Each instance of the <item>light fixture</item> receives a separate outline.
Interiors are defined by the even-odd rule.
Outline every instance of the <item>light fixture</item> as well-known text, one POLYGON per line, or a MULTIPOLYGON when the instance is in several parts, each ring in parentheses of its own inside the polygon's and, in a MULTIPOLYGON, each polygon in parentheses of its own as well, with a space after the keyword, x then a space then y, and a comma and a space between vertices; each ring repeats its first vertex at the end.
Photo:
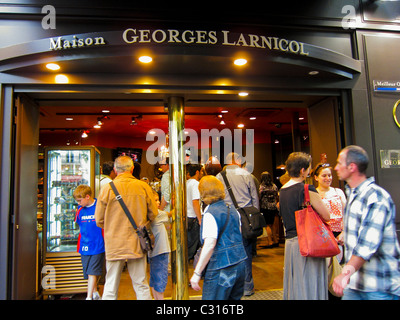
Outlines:
POLYGON ((239 92, 238 95, 242 97, 244 97, 248 96, 248 92, 239 92))
POLYGON ((237 127, 239 128, 243 128, 244 126, 243 122, 242 124, 241 122, 240 125, 239 123, 237 127))
POLYGON ((101 128, 101 125, 97 124, 92 127, 98 129, 101 128))
POLYGON ((222 110, 221 113, 228 113, 228 110, 222 110))
POLYGON ((88 136, 88 134, 87 134, 89 131, 84 130, 81 136, 83 138, 87 138, 88 136))
POLYGON ((225 125, 226 124, 224 120, 222 119, 221 118, 220 125, 225 125))
POLYGON ((152 60, 152 57, 148 56, 141 56, 140 58, 139 56, 139 61, 143 63, 148 63, 152 62, 153 58, 152 60))
POLYGON ((110 111, 111 110, 104 109, 103 108, 102 113, 109 113, 110 111))
POLYGON ((314 76, 312 75, 318 75, 319 73, 319 71, 310 71, 309 74, 310 75, 314 76))
POLYGON ((64 120, 71 121, 73 121, 73 118, 72 117, 68 117, 64 120))
POLYGON ((256 117, 251 117, 248 119, 252 120, 256 120, 256 117))
POLYGON ((60 66, 58 64, 54 63, 48 63, 47 65, 46 63, 46 68, 50 70, 55 71, 60 69, 60 66))
POLYGON ((136 119, 137 118, 133 117, 132 116, 130 125, 137 125, 136 119))
POLYGON ((234 64, 238 66, 242 66, 246 64, 247 64, 247 60, 242 58, 238 59, 237 58, 234 62, 234 64))
POLYGON ((59 84, 66 83, 70 82, 69 81, 69 80, 67 76, 62 74, 59 74, 55 76, 55 82, 59 84))

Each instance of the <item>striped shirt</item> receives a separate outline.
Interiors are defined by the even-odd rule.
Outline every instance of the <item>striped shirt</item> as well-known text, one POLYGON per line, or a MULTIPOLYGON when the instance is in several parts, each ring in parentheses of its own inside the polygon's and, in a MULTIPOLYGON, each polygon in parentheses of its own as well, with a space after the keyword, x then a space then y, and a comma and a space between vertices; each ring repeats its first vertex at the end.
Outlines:
POLYGON ((400 296, 400 248, 396 234, 395 219, 396 212, 395 207, 390 195, 382 188, 375 184, 374 177, 370 177, 355 188, 351 189, 347 184, 346 188, 347 198, 348 199, 344 215, 344 237, 346 260, 348 262, 353 254, 366 260, 362 267, 350 278, 349 288, 356 290, 367 292, 386 292, 400 296))

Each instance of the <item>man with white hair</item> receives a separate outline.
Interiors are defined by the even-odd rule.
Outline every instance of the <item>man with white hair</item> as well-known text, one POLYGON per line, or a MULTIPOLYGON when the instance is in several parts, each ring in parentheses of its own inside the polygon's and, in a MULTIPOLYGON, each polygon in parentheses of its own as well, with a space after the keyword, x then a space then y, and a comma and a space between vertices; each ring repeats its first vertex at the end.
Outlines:
MULTIPOLYGON (((239 208, 253 206, 259 209, 259 203, 258 192, 252 175, 246 170, 241 167, 241 157, 236 153, 229 153, 226 157, 226 162, 225 160, 226 167, 222 170, 225 170, 228 181, 239 208)), ((248 257, 246 260, 244 293, 245 297, 254 294, 254 284, 252 274, 252 253, 253 243, 257 239, 247 239, 243 238, 243 243, 248 257)), ((226 186, 221 171, 216 177, 225 185, 225 202, 235 207, 226 186)))
MULTIPOLYGON (((146 274, 147 258, 141 249, 138 236, 116 197, 116 196, 109 184, 103 187, 98 197, 95 215, 96 225, 104 229, 107 274, 102 299, 105 300, 116 300, 117 298, 121 272, 126 260, 127 266, 138 301, 139 300, 152 300, 146 274)), ((158 213, 158 209, 153 194, 151 187, 143 181, 136 179, 132 174, 134 167, 132 159, 127 156, 120 156, 115 161, 114 166, 117 176, 113 181, 117 190, 130 212, 137 226, 142 226, 155 219, 158 213)))

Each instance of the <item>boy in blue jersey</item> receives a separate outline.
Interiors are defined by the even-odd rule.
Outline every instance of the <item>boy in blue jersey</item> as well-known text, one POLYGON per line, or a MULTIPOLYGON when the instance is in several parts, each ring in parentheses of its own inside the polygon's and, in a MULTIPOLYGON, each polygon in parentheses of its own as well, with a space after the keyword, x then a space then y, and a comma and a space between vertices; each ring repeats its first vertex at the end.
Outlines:
POLYGON ((101 298, 97 290, 97 277, 102 275, 105 255, 105 250, 103 232, 96 224, 95 217, 96 199, 92 197, 92 191, 90 187, 86 185, 79 185, 74 191, 73 195, 78 204, 78 208, 75 218, 75 222, 79 225, 80 231, 78 241, 77 250, 81 255, 84 278, 88 280, 87 300, 100 300, 101 298))

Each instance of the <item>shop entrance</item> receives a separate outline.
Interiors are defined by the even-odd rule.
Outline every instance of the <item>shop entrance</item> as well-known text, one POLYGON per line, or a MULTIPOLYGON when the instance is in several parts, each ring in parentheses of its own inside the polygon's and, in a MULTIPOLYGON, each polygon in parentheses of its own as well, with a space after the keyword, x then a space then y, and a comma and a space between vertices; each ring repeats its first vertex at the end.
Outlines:
MULTIPOLYGON (((153 129, 160 129, 168 134, 168 114, 165 103, 166 94, 90 93, 84 92, 69 94, 58 92, 21 92, 16 95, 16 108, 33 114, 24 116, 16 123, 16 137, 24 137, 24 142, 15 146, 15 158, 20 165, 15 168, 15 176, 24 176, 23 182, 15 177, 17 194, 32 195, 32 201, 28 204, 25 197, 16 198, 18 223, 14 227, 14 242, 12 279, 21 279, 22 271, 18 266, 25 266, 34 262, 33 255, 37 256, 35 275, 32 268, 23 268, 37 281, 31 281, 31 285, 18 286, 17 282, 13 283, 12 298, 17 299, 24 297, 30 299, 32 292, 40 292, 42 277, 41 272, 43 265, 40 256, 46 254, 38 246, 26 241, 30 245, 18 246, 23 240, 17 230, 29 230, 23 238, 36 237, 36 222, 39 227, 44 223, 40 219, 40 181, 45 174, 41 174, 41 161, 37 161, 45 146, 56 146, 60 147, 93 145, 101 152, 100 163, 114 159, 117 152, 134 151, 140 157, 141 175, 155 181, 160 177, 157 167, 149 163, 146 158, 146 150, 155 140, 146 140, 146 135, 153 129), (31 133, 20 132, 21 128, 30 129, 31 133), (39 177, 26 173, 39 171, 39 177), (36 171, 31 164, 39 163, 36 171), (25 219, 27 212, 32 213, 28 216, 34 219, 25 219), (94 128, 99 122, 103 122, 99 128, 94 128), (36 187, 37 179, 39 180, 39 188, 36 187), (81 137, 85 132, 89 137, 81 137), (36 197, 39 193, 38 201, 36 206, 36 197), (39 152, 35 153, 37 144, 39 152)), ((341 105, 342 97, 338 92, 303 94, 293 92, 283 95, 278 93, 243 97, 234 94, 221 96, 215 95, 194 94, 184 95, 185 117, 185 128, 194 130, 201 137, 201 129, 211 130, 238 129, 238 124, 243 123, 242 130, 250 129, 254 130, 254 165, 253 173, 258 179, 263 171, 271 171, 279 187, 279 177, 283 172, 281 167, 290 151, 304 151, 312 154, 314 164, 318 162, 321 153, 326 153, 329 161, 334 162, 340 149, 343 129, 340 121, 342 110, 341 105)))

